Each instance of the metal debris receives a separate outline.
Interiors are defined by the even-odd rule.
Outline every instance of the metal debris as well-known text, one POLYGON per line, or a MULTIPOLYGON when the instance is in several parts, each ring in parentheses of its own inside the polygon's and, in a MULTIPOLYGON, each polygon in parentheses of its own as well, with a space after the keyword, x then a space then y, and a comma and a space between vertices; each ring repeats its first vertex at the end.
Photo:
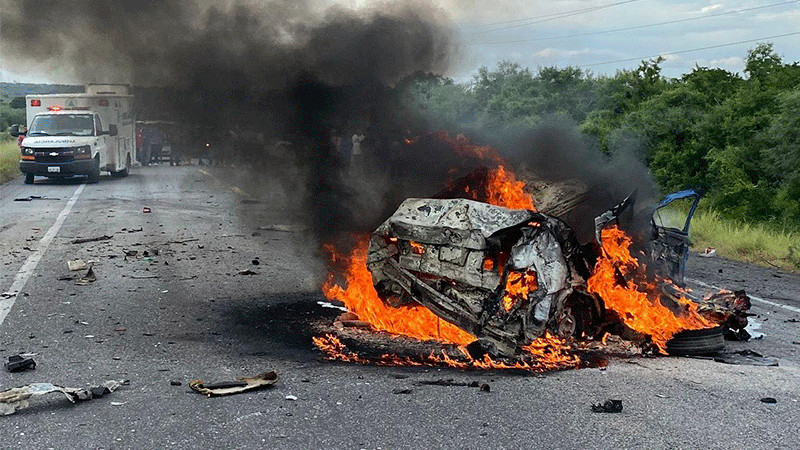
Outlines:
POLYGON ((68 269, 71 271, 76 271, 83 270, 87 268, 87 266, 86 262, 81 259, 77 259, 73 260, 67 261, 68 269))
POLYGON ((273 385, 277 382, 278 378, 277 372, 269 371, 253 377, 239 377, 236 381, 216 383, 207 385, 201 380, 194 380, 189 383, 190 387, 194 390, 209 397, 236 394, 273 385))
POLYGON ((48 383, 35 383, 20 387, 10 389, 0 392, 0 415, 9 415, 30 406, 29 401, 31 397, 44 395, 57 392, 63 393, 70 402, 84 401, 103 396, 103 395, 113 392, 127 381, 108 380, 98 386, 87 388, 80 388, 64 387, 48 383))
POLYGON ((590 405, 593 412, 606 413, 621 413, 623 409, 622 400, 610 399, 602 403, 594 404, 590 405))
POLYGON ((97 279, 92 267, 90 266, 88 269, 87 273, 82 277, 76 280, 74 284, 79 285, 87 285, 96 281, 96 279, 97 279))
POLYGON ((104 235, 102 236, 90 238, 83 238, 75 239, 70 242, 73 244, 79 244, 91 242, 95 242, 100 241, 109 240, 113 238, 113 236, 109 235, 104 235))
POLYGON ((5 368, 10 372, 17 372, 28 369, 35 369, 36 365, 35 361, 29 357, 24 357, 21 355, 13 355, 8 358, 8 362, 5 363, 5 368))

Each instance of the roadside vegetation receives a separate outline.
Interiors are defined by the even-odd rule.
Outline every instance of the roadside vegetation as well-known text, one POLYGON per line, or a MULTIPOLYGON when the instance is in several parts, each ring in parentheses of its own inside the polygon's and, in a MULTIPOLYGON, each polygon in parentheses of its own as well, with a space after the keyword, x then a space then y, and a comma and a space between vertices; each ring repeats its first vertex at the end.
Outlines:
POLYGON ((15 140, 14 141, 8 133, 0 133, 0 183, 4 183, 9 180, 15 178, 20 175, 19 168, 20 152, 15 140))
POLYGON ((690 237, 692 244, 692 251, 702 252, 708 247, 714 248, 718 256, 731 259, 793 271, 800 271, 800 232, 784 229, 775 229, 766 224, 760 223, 744 223, 724 218, 718 211, 698 209, 691 226, 690 237))

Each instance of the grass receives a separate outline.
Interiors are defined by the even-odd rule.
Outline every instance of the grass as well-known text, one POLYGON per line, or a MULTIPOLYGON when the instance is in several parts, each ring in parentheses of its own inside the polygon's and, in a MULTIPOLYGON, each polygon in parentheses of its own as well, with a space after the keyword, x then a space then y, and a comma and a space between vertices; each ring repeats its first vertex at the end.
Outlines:
POLYGON ((4 183, 20 175, 19 169, 20 151, 15 140, 5 141, 0 139, 0 183, 4 183))
POLYGON ((700 207, 693 219, 690 234, 690 239, 692 243, 692 251, 702 251, 707 247, 712 247, 716 249, 718 255, 725 258, 792 271, 800 271, 800 231, 774 229, 765 224, 754 224, 740 223, 723 218, 720 214, 714 211, 704 210, 700 207))

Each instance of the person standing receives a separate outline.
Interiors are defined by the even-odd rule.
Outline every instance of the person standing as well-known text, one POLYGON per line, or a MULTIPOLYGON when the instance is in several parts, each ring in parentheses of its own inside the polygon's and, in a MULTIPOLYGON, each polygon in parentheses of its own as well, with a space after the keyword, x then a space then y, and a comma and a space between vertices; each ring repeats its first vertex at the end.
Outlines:
POLYGON ((161 151, 163 146, 164 138, 163 133, 157 127, 153 127, 150 142, 150 151, 148 163, 153 163, 157 164, 161 157, 161 151))
POLYGON ((362 144, 366 136, 357 132, 351 137, 352 145, 351 151, 352 157, 352 165, 359 169, 361 165, 363 157, 362 144))

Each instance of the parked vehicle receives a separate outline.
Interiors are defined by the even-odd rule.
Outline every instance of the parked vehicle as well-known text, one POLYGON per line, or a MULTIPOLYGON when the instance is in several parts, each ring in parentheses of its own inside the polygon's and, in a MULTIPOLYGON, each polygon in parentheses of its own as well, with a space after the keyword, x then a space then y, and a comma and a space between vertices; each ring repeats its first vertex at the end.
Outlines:
POLYGON ((12 136, 26 136, 21 143, 20 171, 25 174, 25 184, 33 184, 36 175, 51 178, 86 175, 91 183, 99 181, 100 171, 108 171, 113 176, 122 177, 127 176, 132 163, 136 158, 133 104, 133 96, 128 95, 127 85, 87 85, 86 93, 72 94, 26 95, 27 130, 22 130, 16 125, 11 128, 12 136))

